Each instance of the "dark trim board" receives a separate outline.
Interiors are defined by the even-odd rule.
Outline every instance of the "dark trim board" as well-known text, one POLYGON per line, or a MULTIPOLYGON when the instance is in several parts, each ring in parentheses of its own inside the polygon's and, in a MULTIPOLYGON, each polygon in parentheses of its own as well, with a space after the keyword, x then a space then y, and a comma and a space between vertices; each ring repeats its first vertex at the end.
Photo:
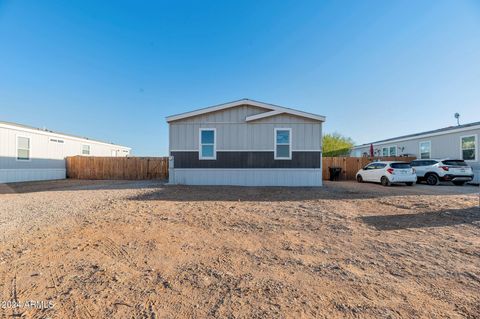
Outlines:
POLYGON ((199 153, 190 151, 175 151, 170 153, 174 158, 174 168, 321 168, 321 151, 292 151, 292 160, 274 160, 274 151, 245 151, 217 152, 217 160, 199 160, 199 153))

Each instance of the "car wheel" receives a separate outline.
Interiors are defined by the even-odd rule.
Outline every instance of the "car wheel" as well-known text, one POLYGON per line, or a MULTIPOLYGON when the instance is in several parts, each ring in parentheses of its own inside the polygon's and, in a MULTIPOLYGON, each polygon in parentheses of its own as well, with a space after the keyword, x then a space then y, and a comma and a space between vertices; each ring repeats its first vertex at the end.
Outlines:
POLYGON ((453 181, 452 183, 457 186, 462 186, 466 183, 463 181, 453 181))
POLYGON ((358 183, 363 183, 363 179, 361 175, 357 175, 357 179, 356 177, 358 183))
POLYGON ((387 177, 383 176, 381 179, 381 184, 384 186, 390 186, 390 182, 387 177))
POLYGON ((437 185, 439 184, 439 180, 438 176, 437 176, 434 174, 430 174, 426 179, 427 184, 432 186, 437 185))
POLYGON ((406 182, 405 184, 408 186, 413 186, 413 182, 406 182))

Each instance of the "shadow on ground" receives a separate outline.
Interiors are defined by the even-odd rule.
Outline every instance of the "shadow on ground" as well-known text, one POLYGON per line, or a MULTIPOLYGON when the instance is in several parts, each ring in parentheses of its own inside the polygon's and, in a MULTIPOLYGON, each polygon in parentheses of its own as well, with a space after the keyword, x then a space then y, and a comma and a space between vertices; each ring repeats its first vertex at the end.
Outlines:
POLYGON ((123 180, 83 180, 68 179, 64 180, 0 184, 0 194, 71 191, 98 190, 148 189, 140 195, 131 197, 128 199, 141 201, 148 200, 181 201, 261 201, 265 202, 280 201, 330 200, 370 199, 395 196, 430 195, 467 195, 479 193, 479 187, 469 186, 458 187, 454 186, 442 186, 434 187, 423 185, 416 185, 412 187, 401 185, 394 185, 390 187, 384 187, 378 184, 368 183, 359 184, 351 181, 333 182, 324 181, 324 187, 251 187, 229 186, 201 186, 165 185, 166 181, 158 180, 129 181, 123 180))
POLYGON ((461 209, 455 209, 440 211, 420 213, 413 214, 389 215, 368 216, 360 217, 360 220, 369 225, 381 231, 398 230, 412 228, 439 227, 452 226, 463 224, 476 224, 478 221, 478 227, 480 227, 480 207, 476 206, 471 208, 461 209))
POLYGON ((458 187, 454 186, 444 187, 432 187, 423 185, 419 185, 412 187, 395 185, 391 187, 386 187, 376 184, 359 184, 355 182, 325 182, 324 187, 246 187, 224 186, 195 186, 169 185, 155 189, 149 192, 129 198, 132 200, 145 201, 150 200, 173 201, 254 201, 258 202, 322 200, 340 200, 371 199, 395 196, 430 195, 468 195, 478 193, 478 187, 470 186, 458 187))
POLYGON ((166 181, 158 180, 134 181, 118 180, 87 180, 66 179, 62 180, 37 181, 0 184, 0 194, 30 193, 50 191, 65 191, 88 190, 112 190, 129 189, 152 188, 157 188, 162 186, 166 181))

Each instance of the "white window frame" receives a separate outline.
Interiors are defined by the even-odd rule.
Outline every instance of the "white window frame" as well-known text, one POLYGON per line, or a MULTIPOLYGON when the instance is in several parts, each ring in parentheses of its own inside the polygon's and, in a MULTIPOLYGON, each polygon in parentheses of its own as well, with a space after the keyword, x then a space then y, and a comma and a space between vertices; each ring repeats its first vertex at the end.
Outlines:
POLYGON ((25 162, 30 162, 32 157, 31 153, 32 149, 31 138, 30 136, 20 135, 16 135, 16 144, 15 155, 16 161, 25 162), (28 148, 29 154, 29 158, 27 159, 19 159, 18 156, 19 144, 18 142, 19 138, 25 138, 29 140, 29 150, 28 148))
POLYGON ((431 155, 432 150, 431 145, 431 140, 426 140, 424 141, 420 141, 418 145, 419 149, 419 158, 418 158, 419 160, 426 159, 431 159, 432 157, 432 153, 431 155), (427 158, 422 158, 422 152, 421 147, 422 143, 428 143, 429 147, 429 157, 427 158))
POLYGON ((292 142, 293 138, 292 133, 292 129, 290 128, 274 128, 274 160, 291 160, 292 158, 292 142), (289 131, 289 143, 287 144, 277 144, 277 131, 289 131), (289 156, 287 157, 278 157, 277 154, 277 145, 289 145, 289 156))
POLYGON ((395 153, 394 157, 398 157, 398 146, 396 145, 392 145, 388 147, 389 155, 391 157, 393 157, 390 151, 390 149, 394 147, 395 149, 395 153))
MULTIPOLYGON (((199 128, 199 145, 198 150, 199 156, 199 160, 216 160, 217 158, 217 150, 216 146, 217 142, 217 137, 216 128, 199 128), (202 139, 201 141, 203 131, 213 131, 214 133, 213 153, 213 155, 214 156, 210 157, 203 156, 202 151, 202 139)), ((207 145, 212 145, 210 144, 204 144, 207 145)))
POLYGON ((81 149, 81 155, 84 156, 90 156, 91 154, 91 145, 87 144, 82 144, 81 149), (88 154, 84 154, 83 151, 84 146, 88 146, 88 154))
POLYGON ((479 160, 478 155, 478 135, 476 134, 470 134, 468 135, 460 136, 460 147, 459 145, 460 151, 460 156, 459 158, 467 162, 475 162, 479 160), (474 137, 475 143, 475 152, 474 150, 475 159, 471 160, 464 160, 463 157, 463 153, 462 142, 463 138, 467 138, 468 137, 474 137))
POLYGON ((382 147, 382 151, 381 156, 384 157, 388 157, 389 155, 389 147, 382 147), (384 153, 385 148, 387 150, 387 154, 385 156, 385 151, 384 153))

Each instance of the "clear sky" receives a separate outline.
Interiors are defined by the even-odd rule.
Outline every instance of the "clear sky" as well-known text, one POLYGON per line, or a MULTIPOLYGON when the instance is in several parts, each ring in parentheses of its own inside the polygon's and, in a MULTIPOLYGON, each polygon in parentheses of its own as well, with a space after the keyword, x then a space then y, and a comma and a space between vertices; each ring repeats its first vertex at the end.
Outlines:
POLYGON ((480 121, 480 1, 380 1, 124 1, 0 1, 0 119, 91 137, 133 147, 135 155, 167 155, 168 134, 165 116, 238 99, 244 97, 295 108, 327 116, 325 131, 345 134, 359 143, 453 125, 455 112, 460 112, 462 123, 480 121))

